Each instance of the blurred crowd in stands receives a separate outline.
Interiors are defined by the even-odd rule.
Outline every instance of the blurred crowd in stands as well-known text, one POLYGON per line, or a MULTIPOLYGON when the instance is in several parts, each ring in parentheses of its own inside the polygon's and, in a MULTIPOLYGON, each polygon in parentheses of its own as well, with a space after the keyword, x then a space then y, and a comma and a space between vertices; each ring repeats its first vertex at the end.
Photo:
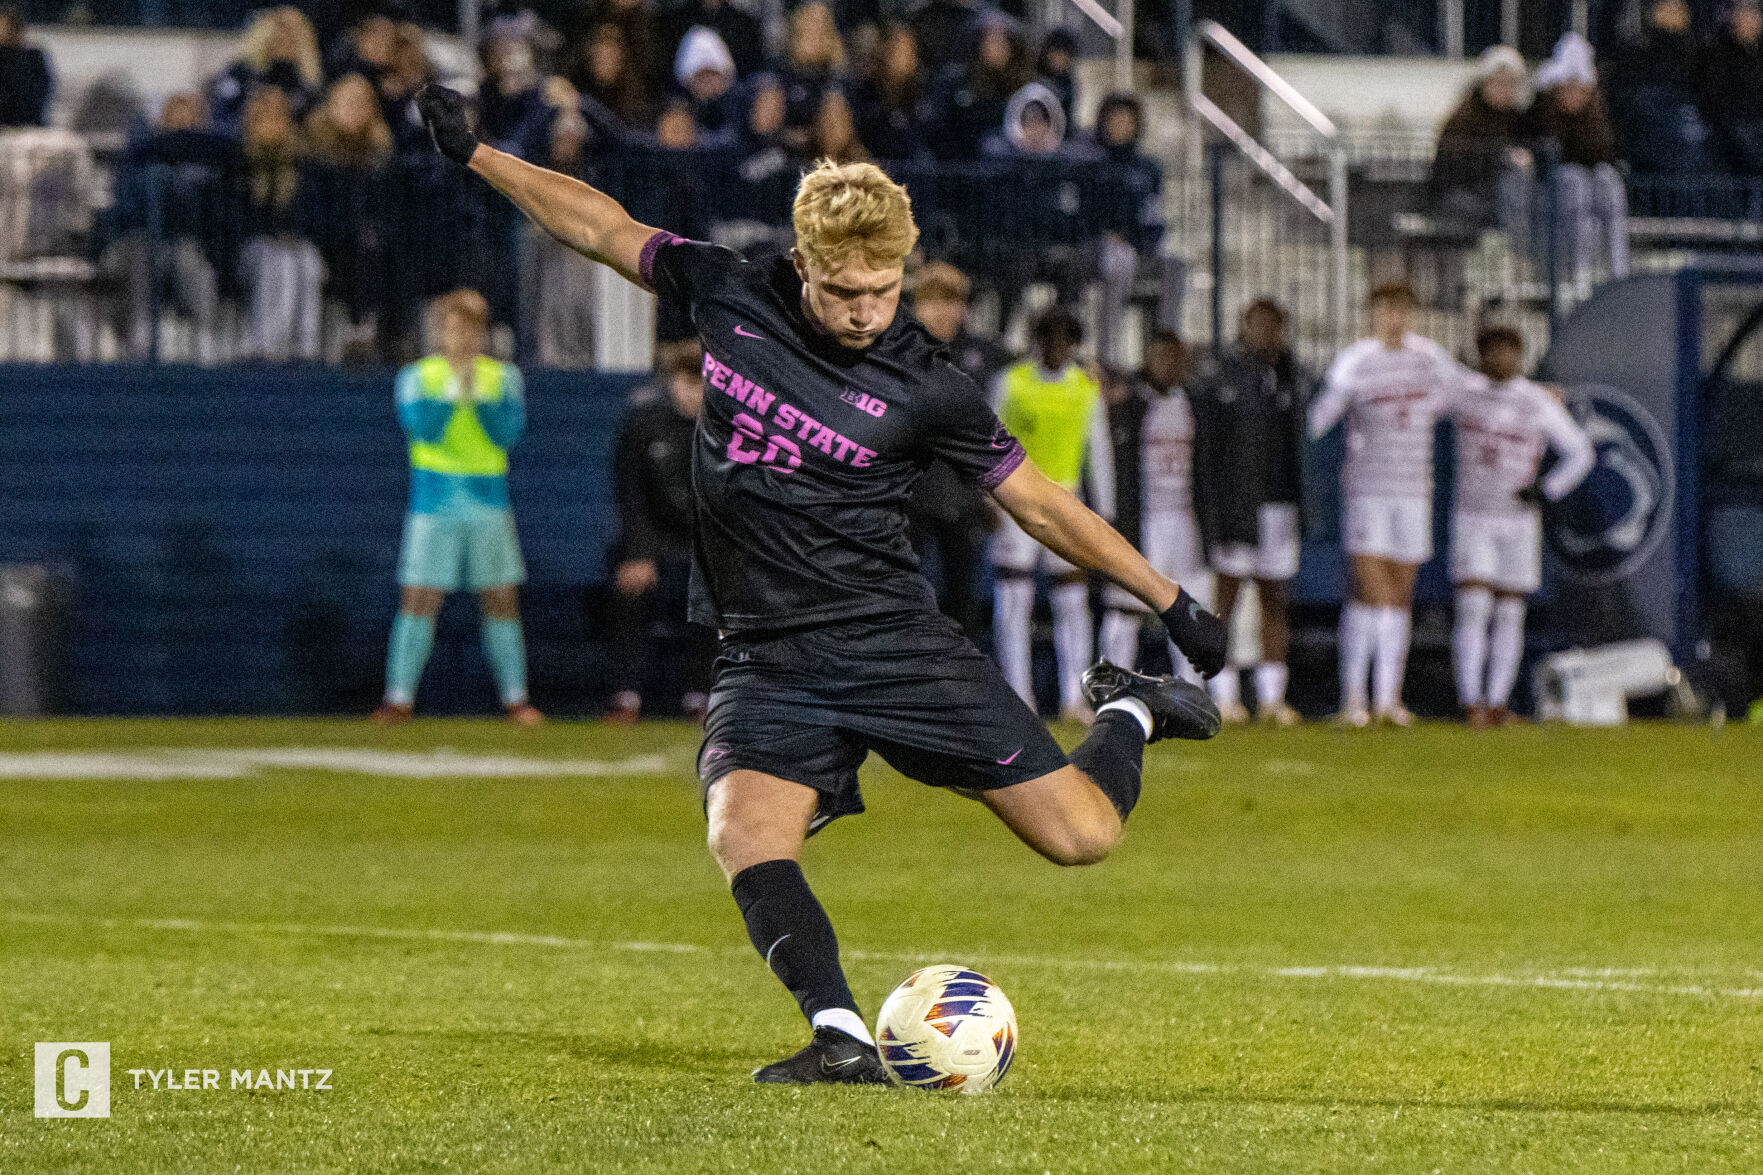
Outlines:
POLYGON ((1578 279, 1594 264, 1614 277, 1627 272, 1627 177, 1684 177, 1702 183, 1763 178, 1763 0, 1730 0, 1707 27, 1698 27, 1687 0, 1628 0, 1599 63, 1585 38, 1568 32, 1532 76, 1516 50, 1498 45, 1481 54, 1472 84, 1441 129, 1433 171, 1435 210, 1447 219, 1474 224, 1498 224, 1521 246, 1545 254, 1544 230, 1551 211, 1557 214, 1556 255, 1566 277, 1578 279))
MULTIPOLYGON (((580 261, 520 226, 506 207, 447 169, 431 147, 412 98, 431 79, 475 89, 480 137, 497 148, 591 181, 626 201, 638 219, 741 248, 788 243, 788 204, 801 169, 815 159, 887 161, 915 192, 928 239, 954 249, 965 234, 969 268, 1001 292, 1049 279, 1067 301, 1099 281, 1116 312, 1141 276, 1172 302, 1180 297, 1181 266, 1155 258, 1163 234, 1160 167, 1139 151, 1144 115, 1130 94, 1107 99, 1094 135, 1079 131, 1073 109, 1075 37, 1059 28, 1032 46, 1014 17, 960 0, 931 0, 900 21, 861 12, 844 28, 823 0, 809 0, 789 12, 782 43, 769 47, 758 19, 724 0, 655 8, 646 0, 589 0, 552 25, 525 7, 489 18, 477 47, 478 78, 440 78, 419 26, 375 10, 325 45, 297 7, 262 11, 244 32, 236 58, 198 92, 176 94, 132 136, 116 170, 116 198, 99 231, 105 267, 128 286, 118 334, 131 358, 147 353, 157 307, 167 304, 194 323, 200 360, 222 299, 236 299, 247 320, 244 357, 281 360, 319 357, 321 291, 346 311, 344 357, 361 361, 401 360, 414 354, 418 301, 463 283, 485 289, 499 322, 513 322, 525 300, 542 364, 580 365, 592 355, 591 326, 576 310, 589 283, 580 261), (486 228, 491 244, 477 249, 437 248, 432 227, 486 228), (1015 229, 998 217, 1016 208, 1015 229)), ((6 50, 36 54, 34 106, 8 119, 40 124, 50 81, 40 50, 6 50)), ((10 106, 30 97, 8 81, 0 94, 10 106)))

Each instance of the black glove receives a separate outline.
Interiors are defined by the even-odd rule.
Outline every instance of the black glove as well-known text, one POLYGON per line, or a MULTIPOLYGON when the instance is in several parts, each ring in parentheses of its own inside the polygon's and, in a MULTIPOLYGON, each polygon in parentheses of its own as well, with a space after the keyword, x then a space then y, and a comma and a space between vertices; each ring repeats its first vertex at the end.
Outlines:
POLYGON ((461 165, 467 165, 480 142, 470 127, 467 100, 459 92, 430 82, 416 96, 417 106, 438 150, 448 158, 461 165))
POLYGON ((1546 496, 1537 484, 1533 483, 1518 490, 1516 496, 1519 502, 1532 507, 1541 508, 1548 504, 1546 496))
POLYGON ((1172 641, 1204 677, 1211 678, 1222 670, 1226 662, 1228 629, 1220 618, 1200 605, 1185 589, 1180 589, 1175 602, 1159 615, 1172 641))

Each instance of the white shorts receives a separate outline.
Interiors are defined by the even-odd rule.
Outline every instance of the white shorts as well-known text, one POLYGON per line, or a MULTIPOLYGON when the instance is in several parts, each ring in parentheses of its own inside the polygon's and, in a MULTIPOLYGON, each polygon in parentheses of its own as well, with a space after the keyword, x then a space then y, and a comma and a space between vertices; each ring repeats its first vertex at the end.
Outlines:
POLYGON ((1289 580, 1296 576, 1299 564, 1300 546, 1297 505, 1293 503, 1262 503, 1257 510, 1257 543, 1219 543, 1213 551, 1213 569, 1219 574, 1238 579, 1289 580))
MULTIPOLYGON (((1166 511, 1146 514, 1141 525, 1141 552, 1156 571, 1178 583, 1204 606, 1210 607, 1212 596, 1212 578, 1207 569, 1198 525, 1191 511, 1166 511)), ((1134 611, 1147 611, 1145 605, 1116 585, 1110 583, 1104 593, 1105 605, 1110 608, 1134 611)))
POLYGON ((1424 563, 1432 556, 1432 503, 1429 497, 1389 497, 1359 496, 1346 498, 1343 523, 1344 548, 1348 554, 1376 557, 1413 565, 1424 563))
POLYGON ((1054 576, 1077 570, 1074 566, 1043 546, 1023 530, 1009 514, 1004 513, 1000 527, 992 537, 990 545, 990 560, 994 568, 1026 574, 1043 569, 1054 576))
POLYGON ((1538 511, 1525 510, 1506 514, 1455 513, 1452 522, 1451 549, 1451 576, 1454 583, 1479 582, 1503 591, 1530 594, 1541 586, 1541 520, 1538 511))

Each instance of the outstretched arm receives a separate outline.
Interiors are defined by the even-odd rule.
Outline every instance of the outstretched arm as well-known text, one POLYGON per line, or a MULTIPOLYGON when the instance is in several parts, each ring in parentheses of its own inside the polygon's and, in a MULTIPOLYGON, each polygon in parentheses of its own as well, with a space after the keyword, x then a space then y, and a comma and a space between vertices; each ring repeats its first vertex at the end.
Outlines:
POLYGON ((617 201, 580 180, 537 166, 480 143, 468 166, 511 200, 517 207, 550 235, 589 258, 607 265, 629 280, 642 286, 640 263, 642 248, 658 230, 635 221, 617 201))
POLYGON ((1224 666, 1227 630, 1219 619, 1193 601, 1180 585, 1157 572, 1139 552, 1106 521, 1082 504, 1072 492, 1048 478, 1026 459, 992 490, 993 497, 1031 537, 1072 564, 1107 576, 1159 614, 1177 646, 1205 676, 1211 676, 1224 666))
POLYGON ((464 96, 445 87, 429 84, 418 95, 418 106, 440 152, 480 175, 553 237, 593 260, 606 264, 634 283, 641 284, 641 255, 644 246, 657 230, 637 223, 615 199, 578 180, 534 165, 479 142, 469 126, 464 96))

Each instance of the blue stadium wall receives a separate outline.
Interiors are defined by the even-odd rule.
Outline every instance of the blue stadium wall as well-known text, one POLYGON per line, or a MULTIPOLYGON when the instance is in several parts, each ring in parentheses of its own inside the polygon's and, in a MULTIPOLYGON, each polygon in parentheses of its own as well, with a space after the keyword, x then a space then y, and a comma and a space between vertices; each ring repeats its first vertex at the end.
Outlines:
MULTIPOLYGON (((407 486, 407 461, 392 402, 392 372, 273 367, 0 366, 0 564, 48 563, 62 589, 59 658, 47 704, 60 713, 138 715, 363 713, 376 703, 383 683, 384 643, 397 598, 394 572, 407 486)), ((610 443, 637 377, 536 371, 528 375, 529 429, 512 460, 511 489, 530 578, 523 595, 534 699, 563 714, 599 712, 608 688, 600 617, 616 516, 610 481, 610 443)), ((1338 547, 1338 432, 1314 448, 1306 460, 1307 539, 1296 594, 1326 639, 1345 579, 1338 547)), ((447 603, 421 698, 425 713, 487 713, 494 695, 479 647, 476 602, 457 596, 447 603)), ((1422 570, 1420 597, 1438 607, 1449 597, 1441 559, 1422 570)), ((1438 527, 1447 516, 1451 450, 1440 437, 1438 527)))
MULTIPOLYGON (((56 709, 74 713, 147 714, 359 713, 374 703, 381 687, 385 634, 397 601, 393 574, 409 475, 391 393, 391 373, 267 367, 234 369, 0 366, 0 563, 48 563, 62 572, 65 602, 56 709)), ((585 691, 602 677, 593 619, 615 526, 608 453, 633 377, 537 371, 528 379, 529 429, 512 462, 511 489, 531 577, 526 597, 534 695, 567 712, 598 705, 585 691)), ((475 602, 457 598, 448 603, 424 694, 425 710, 484 712, 494 696, 478 648, 475 602)))

